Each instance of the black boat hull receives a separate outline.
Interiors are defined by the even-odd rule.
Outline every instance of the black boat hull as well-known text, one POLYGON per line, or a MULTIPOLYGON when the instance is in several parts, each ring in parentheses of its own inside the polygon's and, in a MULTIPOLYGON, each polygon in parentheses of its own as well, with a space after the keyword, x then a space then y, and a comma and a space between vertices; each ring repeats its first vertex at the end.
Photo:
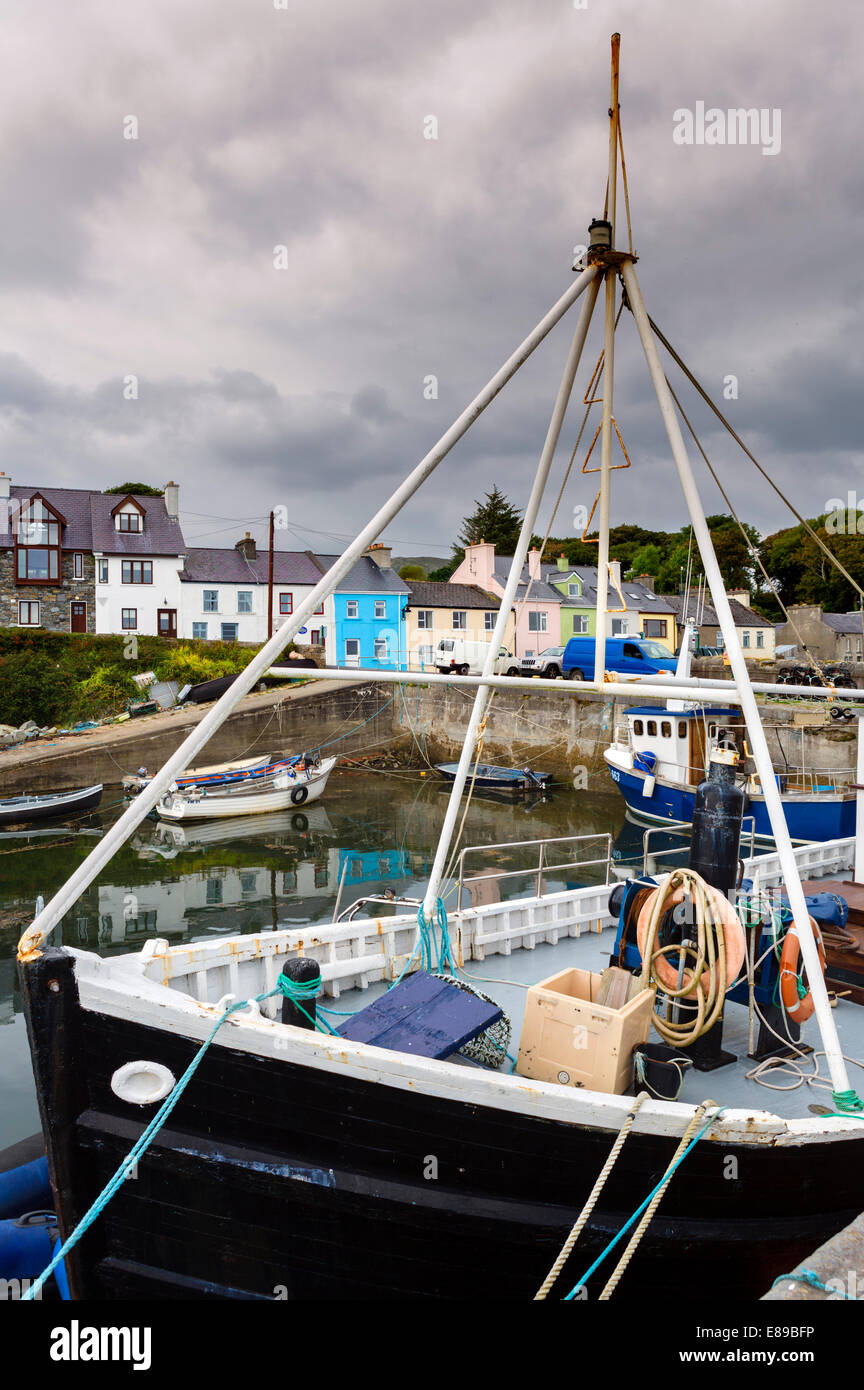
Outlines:
MULTIPOLYGON (((393 1298, 414 1297, 530 1299, 556 1256, 610 1149, 609 1131, 443 1098, 213 1045, 147 1155, 66 1261, 74 1296, 86 1298, 393 1298)), ((685 1159, 616 1296, 667 1296, 679 1302, 701 1302, 709 1288, 713 1295, 752 1299, 858 1213, 864 1136, 789 1146, 703 1142, 685 1159)), ((109 1084, 116 1067, 137 1057, 160 1061, 179 1077, 198 1048, 192 1039, 79 1008, 72 957, 54 949, 22 968, 25 1004, 50 1165, 62 1227, 69 1232, 119 1165, 154 1112, 118 1101, 109 1084)), ((657 1182, 675 1149, 675 1139, 633 1133, 553 1295, 561 1298, 657 1182)), ((595 1275, 589 1297, 602 1287, 595 1275)))
POLYGON ((35 804, 16 807, 0 804, 0 825, 34 823, 71 814, 78 814, 97 807, 100 803, 103 789, 101 785, 97 788, 87 788, 85 794, 60 802, 48 800, 43 805, 35 804))

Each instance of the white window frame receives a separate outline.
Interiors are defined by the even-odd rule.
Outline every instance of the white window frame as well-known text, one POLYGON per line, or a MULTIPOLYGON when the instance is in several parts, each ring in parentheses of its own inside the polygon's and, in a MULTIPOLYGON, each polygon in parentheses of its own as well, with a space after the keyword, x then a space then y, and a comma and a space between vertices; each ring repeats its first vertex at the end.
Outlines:
POLYGON ((361 645, 359 639, 351 638, 346 638, 344 644, 345 648, 344 659, 346 666, 359 666, 361 658, 361 645), (355 652, 348 651, 350 646, 356 648, 355 652))
POLYGON ((433 610, 417 609, 417 626, 418 630, 433 630, 434 626, 434 614, 433 610))
POLYGON ((359 619, 359 600, 346 600, 346 620, 355 620, 359 619))
POLYGON ((109 562, 107 558, 100 558, 98 562, 98 582, 107 584, 109 581, 109 562))
POLYGON ((548 616, 546 611, 540 610, 529 611, 528 618, 528 631, 539 634, 548 632, 548 616))
POLYGON ((588 614, 578 614, 573 616, 572 621, 572 629, 573 635, 584 635, 588 633, 588 614))
POLYGON ((494 631, 497 618, 497 612, 493 610, 488 610, 484 612, 484 630, 488 632, 494 631))
POLYGON ((616 637, 625 637, 629 636, 628 622, 626 618, 611 618, 611 636, 616 637))
POLYGON ((568 584, 568 597, 582 597, 582 585, 577 581, 570 581, 568 584))
POLYGON ((376 661, 386 660, 389 661, 390 655, 389 639, 385 636, 378 636, 373 639, 373 656, 376 661))
POLYGON ((374 618, 377 620, 386 619, 387 613, 387 606, 385 600, 374 600, 374 618))
POLYGON ((467 610, 451 610, 452 624, 452 631, 467 631, 467 610))

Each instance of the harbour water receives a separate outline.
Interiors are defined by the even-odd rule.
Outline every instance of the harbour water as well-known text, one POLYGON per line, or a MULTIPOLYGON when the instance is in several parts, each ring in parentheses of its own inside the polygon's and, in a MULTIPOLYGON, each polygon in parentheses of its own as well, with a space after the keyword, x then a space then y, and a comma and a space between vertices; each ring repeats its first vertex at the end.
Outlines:
MULTIPOLYGON (((341 882, 340 910, 364 895, 422 898, 446 802, 445 784, 411 771, 342 772, 335 770, 322 801, 299 811, 180 827, 147 819, 61 923, 62 943, 106 955, 139 948, 149 936, 180 942, 331 919, 341 882)), ((32 917, 37 895, 47 900, 65 881, 125 806, 120 786, 106 786, 100 810, 75 820, 0 836, 0 1053, 5 1103, 0 1113, 0 1148, 37 1131, 39 1122, 15 963, 17 940, 32 917)), ((641 854, 641 832, 625 823, 624 802, 616 793, 601 794, 562 787, 538 797, 474 792, 460 844, 489 846, 548 837, 611 835, 615 860, 641 854)), ((469 860, 465 874, 523 870, 518 875, 483 885, 482 890, 510 898, 536 891, 537 849, 490 850, 469 860)), ((600 838, 577 846, 549 847, 544 880, 549 888, 604 880, 606 845, 600 838), (575 859, 605 861, 584 867, 554 869, 575 859)))

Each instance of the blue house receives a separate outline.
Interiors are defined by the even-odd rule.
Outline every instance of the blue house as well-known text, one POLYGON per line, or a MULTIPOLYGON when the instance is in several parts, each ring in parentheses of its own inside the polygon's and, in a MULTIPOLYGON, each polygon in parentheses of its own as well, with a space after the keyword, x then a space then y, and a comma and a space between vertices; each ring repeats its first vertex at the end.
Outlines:
MULTIPOLYGON (((334 593, 334 647, 332 659, 334 665, 370 669, 407 669, 407 649, 404 612, 410 597, 409 586, 390 568, 390 549, 379 544, 361 557, 334 593)), ((318 555, 317 559, 326 569, 336 560, 335 556, 318 555)))

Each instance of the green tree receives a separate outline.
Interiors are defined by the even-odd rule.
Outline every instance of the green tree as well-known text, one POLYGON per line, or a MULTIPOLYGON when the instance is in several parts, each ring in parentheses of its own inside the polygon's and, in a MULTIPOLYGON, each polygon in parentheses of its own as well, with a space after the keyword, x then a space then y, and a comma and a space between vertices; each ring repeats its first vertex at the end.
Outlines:
POLYGON ((641 575, 657 576, 663 564, 663 553, 660 547, 652 542, 636 551, 632 558, 629 572, 634 579, 641 575))
POLYGON ((126 495, 130 494, 160 497, 164 495, 164 489, 158 489, 148 484, 137 482, 127 482, 113 487, 104 489, 104 495, 112 494, 126 495))
POLYGON ((408 581, 413 580, 420 581, 425 578, 425 572, 421 566, 413 564, 406 564, 401 567, 398 572, 400 577, 404 580, 408 581))
POLYGON ((507 499, 497 486, 493 485, 482 502, 475 499, 475 512, 465 519, 453 551, 457 565, 464 557, 464 547, 483 541, 494 544, 497 555, 508 555, 514 552, 520 532, 522 518, 519 512, 507 499))

